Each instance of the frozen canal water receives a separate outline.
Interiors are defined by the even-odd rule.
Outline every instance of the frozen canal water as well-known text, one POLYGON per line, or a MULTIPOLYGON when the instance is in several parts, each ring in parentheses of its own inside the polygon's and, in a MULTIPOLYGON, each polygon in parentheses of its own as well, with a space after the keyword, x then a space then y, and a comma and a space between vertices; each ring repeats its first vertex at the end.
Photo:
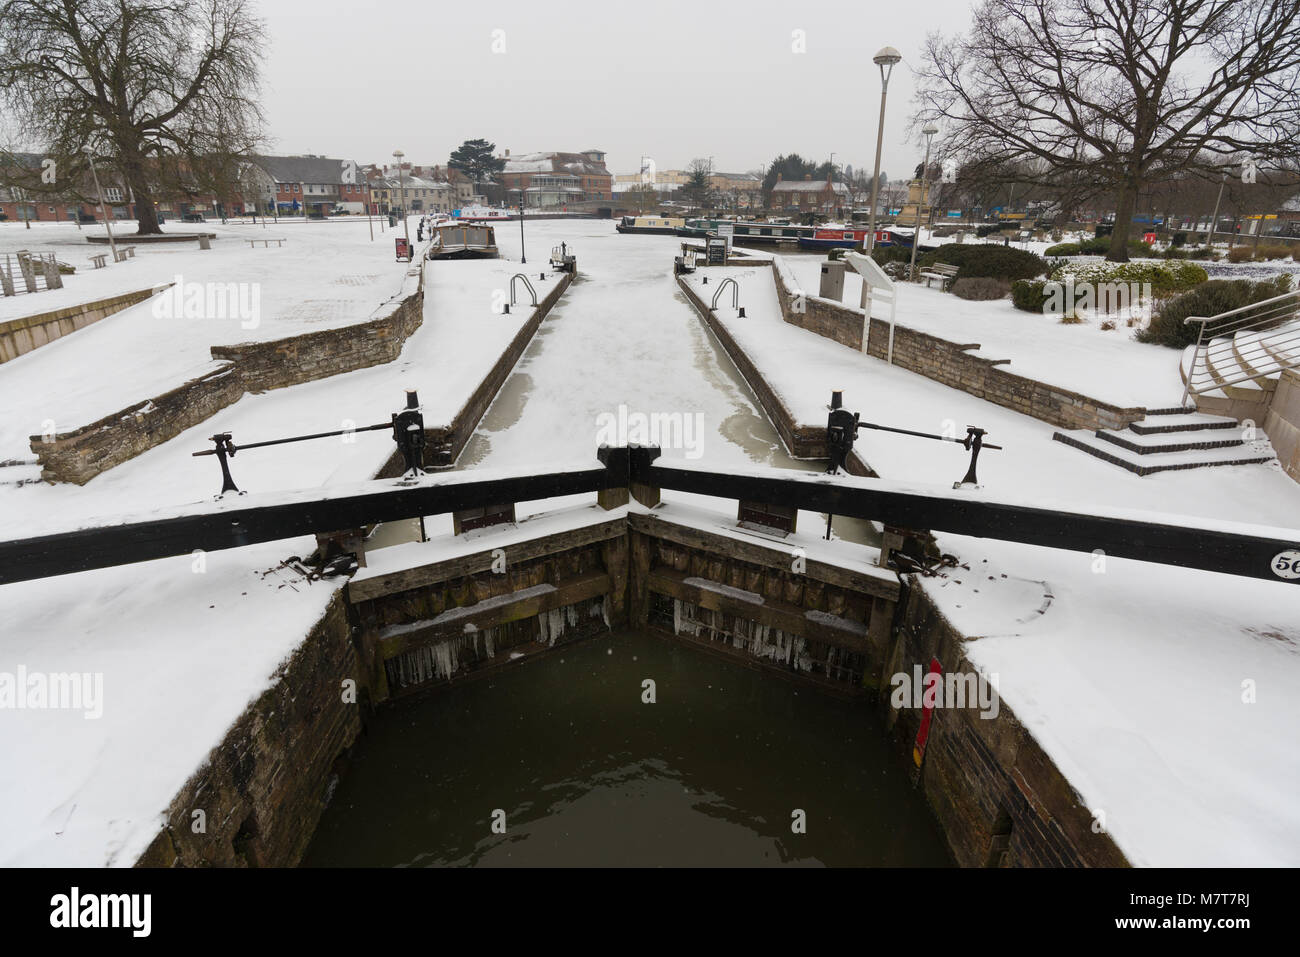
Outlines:
MULTIPOLYGON (((765 464, 786 467, 812 467, 791 459, 747 384, 675 285, 671 263, 681 240, 671 236, 618 235, 611 220, 542 220, 525 226, 527 250, 534 273, 544 267, 551 246, 566 241, 575 247, 580 274, 544 324, 463 454, 461 465, 512 465, 531 460, 556 460, 593 454, 597 444, 601 413, 617 415, 620 403, 631 413, 700 416, 704 428, 694 449, 664 447, 665 458, 687 455, 720 465, 765 464)), ((497 237, 504 257, 519 258, 518 228, 498 226, 497 237)))
MULTIPOLYGON (((545 267, 551 247, 565 240, 578 257, 578 277, 545 321, 459 459, 460 468, 571 460, 593 455, 602 438, 600 425, 618 419, 621 404, 629 417, 659 415, 699 425, 681 431, 686 440, 675 447, 664 441, 663 458, 691 457, 716 466, 762 465, 820 471, 825 464, 792 459, 745 379, 677 287, 671 265, 682 240, 673 236, 618 235, 611 220, 541 220, 525 224, 528 267, 535 274, 545 267)), ((503 256, 518 260, 520 240, 517 223, 497 227, 497 240, 503 256)), ((836 534, 854 541, 877 541, 870 525, 840 519, 835 523, 836 534)), ((682 495, 693 503, 734 513, 735 503, 682 495)), ((799 518, 801 530, 825 519, 807 512, 799 518)), ((520 506, 521 518, 531 508, 520 506)))

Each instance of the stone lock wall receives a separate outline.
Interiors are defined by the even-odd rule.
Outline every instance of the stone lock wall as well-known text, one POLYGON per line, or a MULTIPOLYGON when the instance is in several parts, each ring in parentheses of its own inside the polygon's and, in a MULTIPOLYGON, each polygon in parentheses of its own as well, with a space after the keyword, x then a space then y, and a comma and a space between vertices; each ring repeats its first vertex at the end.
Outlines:
POLYGON ((782 266, 774 262, 773 274, 776 284, 782 316, 787 323, 803 328, 855 350, 861 352, 864 325, 862 312, 850 309, 832 300, 808 294, 798 295, 789 285, 792 278, 782 266))
POLYGON ((336 593, 321 620, 275 676, 274 684, 246 709, 202 766, 175 797, 166 812, 166 823, 136 866, 295 866, 304 854, 328 800, 336 762, 355 740, 361 729, 360 703, 344 702, 343 680, 359 678, 358 662, 351 638, 347 607, 341 591, 336 593), (203 832, 197 832, 195 811, 203 811, 203 832))
MULTIPOLYGON (((1000 366, 1011 360, 994 360, 970 354, 969 350, 978 349, 978 344, 960 344, 895 324, 893 363, 946 385, 1061 428, 1072 429, 1122 429, 1146 416, 1145 408, 1124 408, 1004 370, 1000 366)), ((872 317, 867 352, 875 358, 887 359, 889 326, 887 321, 872 317)))
POLYGON ((4 363, 145 300, 171 284, 164 286, 139 290, 120 295, 8 321, 0 322, 0 363, 4 363))
MULTIPOLYGON (((988 401, 1065 429, 1121 429, 1145 416, 1146 409, 1121 407, 1000 368, 1011 360, 998 360, 970 354, 980 346, 974 343, 957 343, 894 323, 893 364, 988 401)), ((805 295, 798 307, 785 270, 777 263, 773 271, 785 321, 862 352, 863 311, 820 297, 805 295)), ((889 322, 872 317, 868 331, 867 354, 879 359, 889 358, 889 322)))
MULTIPOLYGON (((997 718, 981 718, 978 708, 934 708, 919 784, 943 828, 959 866, 1115 867, 1128 865, 1122 853, 1104 830, 1094 830, 1093 814, 1005 702, 999 703, 997 718)), ((907 595, 888 672, 912 675, 917 665, 925 674, 932 658, 938 659, 945 673, 971 674, 976 671, 964 655, 964 637, 948 623, 919 586, 913 585, 907 595)), ((879 688, 880 704, 904 759, 911 765, 913 746, 922 716, 921 708, 893 709, 889 704, 890 688, 886 682, 879 688)))
POLYGON ((722 345, 756 395, 766 414, 777 430, 791 455, 797 458, 823 459, 828 456, 824 426, 813 426, 797 422, 749 356, 738 344, 726 328, 709 309, 708 305, 682 277, 677 276, 678 286, 722 345))
POLYGON ((408 336, 422 323, 424 297, 422 276, 416 289, 390 306, 385 315, 364 323, 277 340, 211 347, 214 364, 209 371, 159 396, 152 397, 86 425, 49 437, 31 436, 31 447, 43 467, 44 480, 84 484, 95 476, 170 439, 238 400, 246 392, 280 388, 394 361, 408 336))

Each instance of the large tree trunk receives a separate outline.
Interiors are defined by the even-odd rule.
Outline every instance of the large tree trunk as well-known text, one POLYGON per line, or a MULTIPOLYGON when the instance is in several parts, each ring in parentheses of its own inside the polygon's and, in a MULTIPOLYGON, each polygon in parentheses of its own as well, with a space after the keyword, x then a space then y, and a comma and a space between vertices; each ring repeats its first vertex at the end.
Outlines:
POLYGON ((1132 219, 1140 186, 1135 180, 1122 185, 1117 195, 1117 202, 1111 244, 1105 259, 1112 262, 1129 262, 1128 242, 1132 224, 1132 219))
POLYGON ((158 220, 157 209, 147 175, 143 156, 136 152, 132 154, 128 147, 124 147, 121 159, 122 171, 134 201, 138 226, 137 235, 160 235, 162 231, 158 220))

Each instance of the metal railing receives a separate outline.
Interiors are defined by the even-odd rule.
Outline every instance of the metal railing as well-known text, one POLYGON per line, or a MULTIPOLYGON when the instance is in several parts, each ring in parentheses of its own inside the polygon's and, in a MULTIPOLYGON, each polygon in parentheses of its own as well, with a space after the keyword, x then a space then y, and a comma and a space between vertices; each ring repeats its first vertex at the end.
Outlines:
POLYGON ((1188 398, 1228 386, 1272 376, 1285 369, 1300 367, 1300 291, 1296 291, 1210 317, 1188 317, 1184 323, 1200 323, 1200 329, 1190 363, 1186 371, 1182 404, 1186 405, 1188 398))
POLYGON ((53 253, 33 254, 25 250, 12 254, 8 253, 0 254, 0 294, 7 297, 22 293, 28 293, 61 288, 63 284, 58 264, 53 253))
POLYGON ((511 277, 509 291, 510 289, 510 304, 514 306, 517 302, 516 293, 516 281, 522 280, 530 294, 532 299, 532 304, 535 308, 539 303, 536 291, 527 277, 521 273, 517 273, 511 277))
POLYGON ((732 290, 732 309, 739 309, 738 303, 739 287, 734 278, 728 277, 718 286, 711 302, 710 311, 716 311, 718 300, 730 283, 732 290))

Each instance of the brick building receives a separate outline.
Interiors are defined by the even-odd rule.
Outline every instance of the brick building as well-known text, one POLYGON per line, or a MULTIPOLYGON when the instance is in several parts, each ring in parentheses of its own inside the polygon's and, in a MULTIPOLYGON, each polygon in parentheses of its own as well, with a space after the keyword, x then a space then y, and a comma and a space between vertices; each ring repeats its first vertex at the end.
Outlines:
POLYGON ((273 199, 278 211, 288 213, 318 213, 328 215, 338 206, 350 212, 363 213, 369 200, 369 185, 356 161, 310 155, 281 157, 256 155, 248 165, 245 178, 250 182, 249 191, 256 195, 246 200, 249 206, 256 202, 259 209, 266 209, 273 199))
POLYGON ((580 153, 543 152, 510 156, 509 151, 505 153, 506 164, 499 178, 509 200, 511 190, 524 190, 528 207, 552 207, 587 201, 610 201, 613 195, 613 178, 605 163, 605 152, 597 150, 587 150, 580 153))
POLYGON ((798 213, 815 212, 830 216, 839 216, 851 206, 851 199, 849 189, 843 182, 832 182, 829 176, 825 181, 815 180, 808 173, 802 181, 788 181, 780 179, 774 184, 769 205, 772 209, 798 213))

